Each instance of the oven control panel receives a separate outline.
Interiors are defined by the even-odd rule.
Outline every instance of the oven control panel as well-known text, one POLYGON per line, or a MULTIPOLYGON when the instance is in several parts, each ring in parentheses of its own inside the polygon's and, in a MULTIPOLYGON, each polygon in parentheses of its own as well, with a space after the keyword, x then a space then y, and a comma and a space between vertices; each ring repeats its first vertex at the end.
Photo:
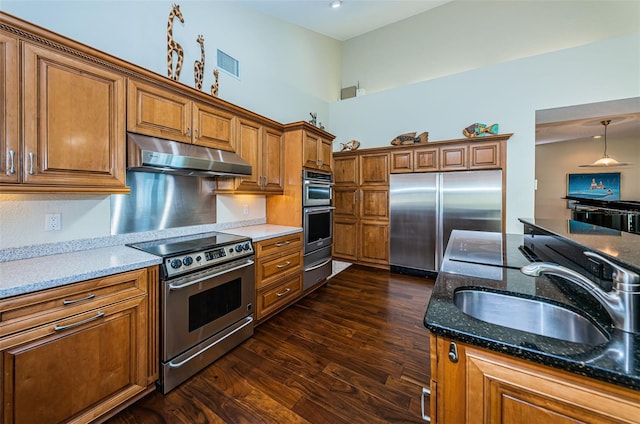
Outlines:
POLYGON ((234 243, 222 246, 217 246, 180 255, 168 257, 164 259, 164 266, 167 278, 180 274, 223 263, 253 255, 254 251, 251 241, 241 241, 243 242, 234 243))

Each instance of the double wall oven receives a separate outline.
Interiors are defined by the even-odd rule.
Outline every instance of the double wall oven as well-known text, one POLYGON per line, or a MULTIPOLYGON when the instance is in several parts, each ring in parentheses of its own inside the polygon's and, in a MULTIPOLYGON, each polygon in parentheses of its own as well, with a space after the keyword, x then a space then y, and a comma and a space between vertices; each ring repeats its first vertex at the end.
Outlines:
POLYGON ((213 232, 133 244, 129 246, 162 257, 160 291, 160 387, 165 394, 242 342, 253 335, 254 269, 254 253, 250 238, 213 232))
POLYGON ((333 187, 333 179, 331 173, 315 171, 305 169, 302 176, 303 182, 303 217, 304 251, 304 271, 303 286, 305 290, 328 277, 332 271, 331 249, 332 245, 333 217, 334 208, 331 204, 333 187))

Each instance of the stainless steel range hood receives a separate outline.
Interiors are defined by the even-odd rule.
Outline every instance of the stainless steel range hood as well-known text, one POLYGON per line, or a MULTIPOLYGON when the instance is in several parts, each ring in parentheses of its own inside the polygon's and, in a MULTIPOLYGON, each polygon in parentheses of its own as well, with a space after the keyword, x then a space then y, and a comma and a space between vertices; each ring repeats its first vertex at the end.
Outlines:
POLYGON ((132 133, 128 133, 127 150, 127 169, 133 171, 142 171, 204 177, 230 177, 251 175, 252 171, 251 165, 235 153, 227 151, 215 149, 132 133))

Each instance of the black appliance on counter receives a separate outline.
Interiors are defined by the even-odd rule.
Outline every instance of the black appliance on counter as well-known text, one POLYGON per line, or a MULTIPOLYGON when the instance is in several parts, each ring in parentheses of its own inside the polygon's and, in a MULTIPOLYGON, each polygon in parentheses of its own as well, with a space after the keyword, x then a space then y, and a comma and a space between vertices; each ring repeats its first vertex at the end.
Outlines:
POLYGON ((640 234, 640 201, 631 201, 627 200, 615 201, 606 201, 594 199, 586 199, 578 197, 568 196, 565 199, 572 201, 572 219, 578 221, 631 233, 640 234))
POLYGON ((254 253, 251 238, 215 232, 209 232, 132 244, 128 246, 162 257, 160 300, 160 376, 159 385, 165 394, 254 334, 253 306, 255 290, 254 273, 254 253))

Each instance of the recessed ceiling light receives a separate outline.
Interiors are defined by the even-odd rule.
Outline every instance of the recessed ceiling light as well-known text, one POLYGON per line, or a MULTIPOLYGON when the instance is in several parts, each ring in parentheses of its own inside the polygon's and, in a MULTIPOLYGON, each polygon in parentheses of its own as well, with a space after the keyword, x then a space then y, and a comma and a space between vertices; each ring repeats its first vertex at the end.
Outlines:
POLYGON ((341 7, 342 3, 342 1, 340 0, 335 0, 331 2, 330 5, 331 8, 337 8, 341 7))

